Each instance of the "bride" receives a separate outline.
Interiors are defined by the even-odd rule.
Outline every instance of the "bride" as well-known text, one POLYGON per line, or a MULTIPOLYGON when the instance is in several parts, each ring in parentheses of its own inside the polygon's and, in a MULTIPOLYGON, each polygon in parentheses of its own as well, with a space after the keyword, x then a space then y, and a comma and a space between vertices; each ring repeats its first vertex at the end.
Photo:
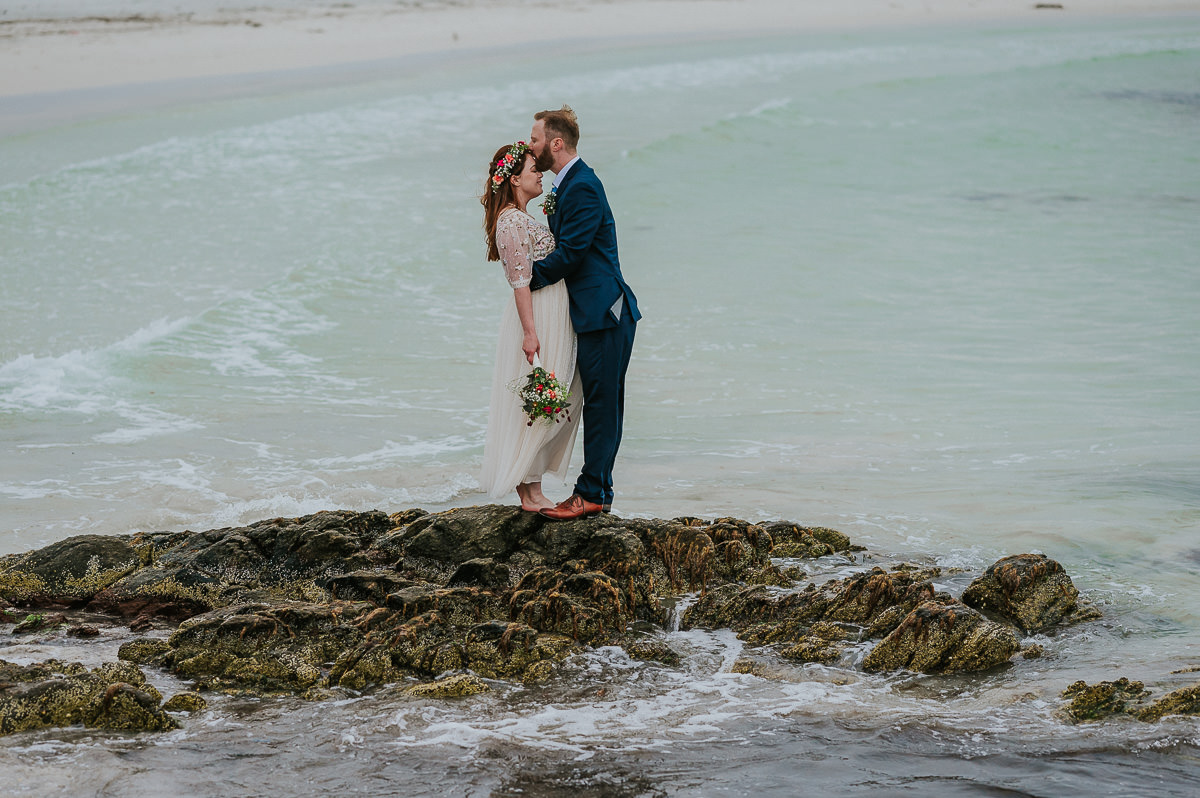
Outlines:
POLYGON ((532 263, 545 257, 556 245, 549 229, 529 215, 526 209, 530 200, 542 194, 542 174, 534 166, 535 158, 524 141, 501 147, 491 161, 487 183, 481 201, 485 210, 484 219, 489 261, 500 261, 513 292, 500 325, 483 463, 479 482, 492 498, 502 498, 515 488, 524 510, 535 512, 555 505, 541 491, 542 476, 549 472, 562 481, 566 476, 581 413, 580 391, 574 389, 568 420, 555 423, 536 421, 531 426, 518 397, 508 386, 528 375, 535 357, 569 389, 577 385, 575 334, 570 321, 567 289, 563 280, 532 293, 529 287, 532 277, 532 263))

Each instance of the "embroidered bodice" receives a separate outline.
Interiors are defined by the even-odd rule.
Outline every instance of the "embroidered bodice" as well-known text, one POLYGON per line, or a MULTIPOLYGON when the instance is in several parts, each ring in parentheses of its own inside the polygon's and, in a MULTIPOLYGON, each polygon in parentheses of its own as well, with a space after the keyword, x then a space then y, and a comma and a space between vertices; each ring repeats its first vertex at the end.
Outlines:
POLYGON ((555 247, 556 243, 553 235, 547 226, 535 220, 532 216, 515 208, 510 208, 502 213, 497 221, 496 244, 507 280, 514 289, 528 286, 532 279, 531 263, 546 257, 555 247))

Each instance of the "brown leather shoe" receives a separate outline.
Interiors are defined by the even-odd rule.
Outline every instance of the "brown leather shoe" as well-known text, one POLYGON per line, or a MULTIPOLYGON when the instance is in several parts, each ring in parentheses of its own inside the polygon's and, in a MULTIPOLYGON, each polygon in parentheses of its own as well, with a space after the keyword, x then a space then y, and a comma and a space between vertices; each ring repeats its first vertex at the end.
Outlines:
POLYGON ((542 516, 552 520, 571 520, 600 513, 603 505, 590 502, 578 494, 574 494, 552 508, 546 508, 539 511, 542 516))

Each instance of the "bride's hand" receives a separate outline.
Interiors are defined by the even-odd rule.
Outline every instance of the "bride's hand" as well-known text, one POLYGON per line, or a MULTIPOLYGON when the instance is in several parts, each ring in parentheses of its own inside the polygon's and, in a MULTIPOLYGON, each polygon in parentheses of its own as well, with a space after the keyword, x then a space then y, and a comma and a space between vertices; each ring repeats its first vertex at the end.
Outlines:
POLYGON ((535 333, 529 332, 524 335, 522 348, 527 360, 531 364, 533 363, 534 355, 538 353, 540 349, 540 344, 535 333))

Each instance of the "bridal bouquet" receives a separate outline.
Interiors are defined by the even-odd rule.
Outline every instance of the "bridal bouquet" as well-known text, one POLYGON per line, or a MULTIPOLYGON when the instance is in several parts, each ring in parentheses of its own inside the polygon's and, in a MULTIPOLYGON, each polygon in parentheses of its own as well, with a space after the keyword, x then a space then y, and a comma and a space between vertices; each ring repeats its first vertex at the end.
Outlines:
POLYGON ((535 420, 558 423, 561 419, 569 421, 570 392, 555 376, 553 372, 549 372, 542 368, 539 358, 535 355, 534 366, 530 373, 523 379, 516 380, 508 386, 521 398, 523 411, 529 418, 528 425, 532 426, 535 420))

